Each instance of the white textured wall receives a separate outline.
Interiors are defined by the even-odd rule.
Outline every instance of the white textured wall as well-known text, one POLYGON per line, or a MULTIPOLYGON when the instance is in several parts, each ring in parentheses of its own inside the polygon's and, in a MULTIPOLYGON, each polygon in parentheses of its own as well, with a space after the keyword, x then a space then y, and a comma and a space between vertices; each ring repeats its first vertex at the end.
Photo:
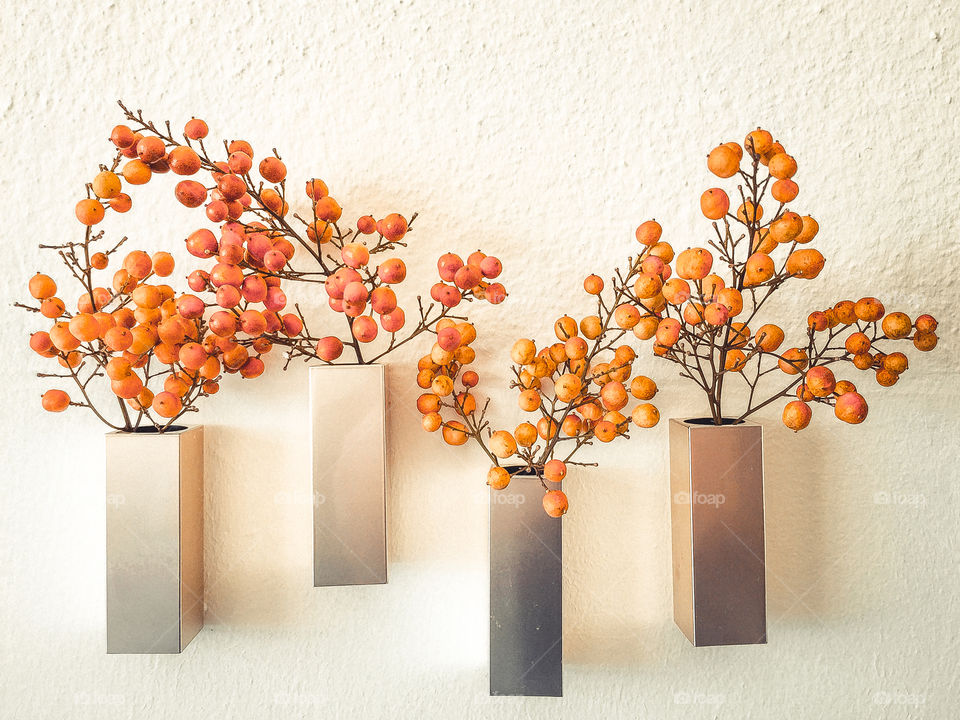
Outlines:
MULTIPOLYGON (((204 2, 3 2, 0 18, 3 60, 0 195, 5 200, 1 301, 6 309, 42 262, 36 243, 79 236, 72 209, 83 182, 110 153, 104 138, 118 119, 117 96, 179 127, 192 113, 206 118, 215 134, 249 139, 260 151, 277 146, 297 179, 319 173, 353 216, 366 212, 421 211, 408 261, 425 290, 438 252, 481 245, 505 259, 509 304, 479 309, 481 367, 505 425, 519 421, 504 390, 507 342, 520 335, 548 336, 552 316, 589 310, 578 284, 584 270, 608 271, 636 248, 631 233, 640 220, 655 214, 679 249, 703 234, 696 198, 709 181, 702 159, 709 148, 763 123, 799 158, 800 207, 819 218, 826 271, 782 303, 784 322, 798 330, 808 309, 870 292, 909 312, 926 309, 942 320, 938 352, 917 357, 899 385, 882 392, 864 375, 872 412, 865 426, 849 427, 823 416, 798 437, 780 427, 778 409, 766 413, 769 646, 692 649, 672 624, 665 424, 603 453, 601 471, 576 472, 567 484, 573 508, 565 521, 565 699, 490 699, 486 691, 486 511, 481 484, 486 465, 476 450, 449 450, 419 430, 408 354, 398 354, 391 369, 390 585, 314 590, 310 578, 311 521, 302 499, 308 483, 306 375, 302 366, 241 385, 231 379, 198 417, 208 428, 206 557, 209 605, 206 628, 182 656, 107 657, 104 653, 103 430, 79 411, 45 417, 39 404, 41 359, 24 349, 32 318, 9 312, 2 336, 3 448, 0 502, 0 714, 3 718, 586 717, 676 718, 953 717, 958 701, 957 432, 956 330, 958 102, 960 87, 960 15, 954 2, 601 2, 597 4, 490 2, 204 2)), ((176 250, 198 215, 174 205, 169 176, 137 194, 141 201, 119 229, 176 250)), ((702 411, 702 403, 672 370, 644 355, 643 367, 660 382, 664 417, 702 411)))

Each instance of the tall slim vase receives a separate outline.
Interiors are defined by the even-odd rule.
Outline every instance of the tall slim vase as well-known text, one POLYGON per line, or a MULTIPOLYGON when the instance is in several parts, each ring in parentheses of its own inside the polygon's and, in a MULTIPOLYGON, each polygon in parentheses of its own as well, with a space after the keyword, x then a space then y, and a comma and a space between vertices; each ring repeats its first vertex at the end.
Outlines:
POLYGON ((163 432, 113 432, 106 435, 106 465, 107 653, 180 653, 203 627, 204 601, 203 540, 203 427, 198 426, 163 432))
POLYGON ((490 695, 525 696, 562 696, 562 519, 548 516, 542 508, 543 489, 536 477, 518 475, 513 478, 507 489, 490 492, 490 695))
POLYGON ((386 506, 385 374, 383 365, 328 365, 311 367, 309 371, 310 410, 312 427, 312 467, 314 523, 314 587, 387 583, 386 506))
POLYGON ((671 419, 669 427, 670 459, 674 621, 694 646, 706 646, 766 643, 765 561, 764 536, 762 426, 751 422, 715 425, 708 418, 671 419))

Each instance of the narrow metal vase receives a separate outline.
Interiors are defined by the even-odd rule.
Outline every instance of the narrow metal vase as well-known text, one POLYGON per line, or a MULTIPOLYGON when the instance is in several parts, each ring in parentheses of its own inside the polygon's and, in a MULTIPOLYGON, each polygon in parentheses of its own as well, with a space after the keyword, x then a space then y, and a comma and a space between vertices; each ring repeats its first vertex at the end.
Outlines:
POLYGON ((181 653, 203 626, 204 602, 203 537, 203 428, 199 426, 159 433, 115 432, 106 435, 106 467, 107 653, 181 653))
POLYGON ((548 516, 542 506, 543 488, 536 477, 516 475, 505 490, 490 490, 490 696, 562 696, 562 519, 548 516))
POLYGON ((708 419, 671 419, 669 429, 670 455, 674 621, 694 646, 761 644, 767 642, 766 623, 763 482, 762 426, 746 421, 735 424, 715 425, 708 419))
POLYGON ((311 367, 309 371, 310 408, 312 428, 312 463, 314 538, 314 587, 387 583, 386 504, 385 374, 383 365, 368 365, 331 365, 311 367))

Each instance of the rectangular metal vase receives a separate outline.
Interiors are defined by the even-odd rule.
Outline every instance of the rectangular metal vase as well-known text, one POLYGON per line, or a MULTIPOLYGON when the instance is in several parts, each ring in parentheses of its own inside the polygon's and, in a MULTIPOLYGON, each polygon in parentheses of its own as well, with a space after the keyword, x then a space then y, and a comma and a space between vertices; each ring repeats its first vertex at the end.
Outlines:
POLYGON ((161 434, 116 432, 106 435, 107 653, 180 653, 203 627, 204 599, 203 544, 203 428, 199 426, 161 434))
POLYGON ((709 646, 766 643, 762 426, 749 422, 727 425, 704 424, 702 419, 672 419, 669 426, 672 524, 674 621, 694 646, 709 646))
POLYGON ((562 696, 562 519, 548 516, 542 508, 543 488, 535 476, 514 476, 507 489, 490 491, 490 696, 562 696))
POLYGON ((387 583, 385 436, 385 374, 383 365, 330 365, 311 367, 309 373, 312 432, 312 462, 314 529, 314 587, 387 583))

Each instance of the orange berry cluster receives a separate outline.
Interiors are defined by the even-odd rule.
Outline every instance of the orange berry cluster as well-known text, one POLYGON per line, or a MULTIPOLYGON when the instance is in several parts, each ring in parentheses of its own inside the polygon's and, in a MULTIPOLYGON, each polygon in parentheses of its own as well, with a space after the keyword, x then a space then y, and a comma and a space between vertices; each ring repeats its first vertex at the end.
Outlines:
MULTIPOLYGON (((638 226, 635 237, 649 252, 634 283, 629 304, 619 312, 634 319, 632 330, 640 340, 654 339, 653 353, 684 367, 683 374, 698 384, 708 397, 715 423, 722 421, 722 379, 727 373, 746 383, 750 398, 741 419, 778 397, 789 397, 797 384, 798 401, 790 402, 782 415, 786 425, 796 430, 806 427, 810 417, 809 397, 834 405, 836 417, 853 424, 866 417, 866 403, 850 382, 831 383, 832 373, 824 364, 847 359, 862 369, 874 367, 881 385, 895 383, 898 368, 906 366, 903 353, 856 356, 848 343, 844 355, 835 358, 830 341, 842 331, 857 324, 855 337, 866 339, 867 326, 884 321, 882 339, 899 339, 909 336, 913 326, 903 312, 884 317, 883 305, 873 298, 846 301, 829 310, 810 314, 808 345, 781 350, 785 332, 777 324, 766 323, 754 332, 750 327, 765 300, 790 279, 816 279, 825 265, 821 252, 805 246, 817 236, 820 227, 813 217, 796 213, 787 206, 800 192, 796 182, 797 162, 769 132, 759 128, 747 134, 743 145, 730 141, 714 148, 707 157, 707 169, 719 178, 739 177, 741 202, 734 212, 727 191, 715 186, 701 194, 702 215, 711 220, 715 237, 706 246, 692 247, 675 254, 671 245, 662 240, 662 225, 651 219, 638 226), (772 397, 755 394, 761 379, 770 371, 762 365, 771 360, 785 374, 796 377, 786 389, 774 389, 772 397), (779 205, 766 220, 763 202, 766 192, 779 205)), ((918 349, 931 349, 937 340, 926 320, 919 325, 914 336, 918 349)))
MULTIPOLYGON (((557 518, 568 510, 568 501, 564 492, 545 483, 560 483, 575 452, 595 439, 603 444, 627 435, 630 423, 642 428, 654 427, 660 419, 658 410, 650 401, 658 390, 655 382, 646 376, 633 374, 636 352, 628 345, 616 342, 641 319, 638 310, 630 304, 615 302, 627 292, 625 283, 637 275, 642 262, 639 258, 626 278, 615 277, 612 304, 598 299, 597 314, 585 317, 578 323, 572 316, 562 316, 553 324, 557 341, 539 349, 532 339, 518 339, 511 349, 514 379, 512 385, 518 392, 518 406, 524 411, 538 416, 534 422, 522 422, 513 430, 488 431, 484 410, 478 414, 474 390, 480 378, 475 371, 459 372, 476 356, 469 345, 477 335, 471 324, 438 325, 437 338, 429 354, 419 361, 418 386, 427 391, 418 398, 417 407, 423 415, 423 428, 431 433, 441 428, 443 439, 450 445, 462 445, 472 437, 494 463, 487 476, 487 484, 498 491, 507 487, 515 474, 532 474, 540 478, 546 492, 543 499, 544 511, 557 518), (569 454, 558 457, 566 440, 574 443, 569 454), (444 421, 442 414, 445 407, 459 418, 444 421), (515 463, 509 468, 499 465, 503 459, 515 463), (628 411, 631 396, 639 402, 628 411)), ((604 282, 593 274, 584 281, 589 292, 598 296, 603 292, 604 282)))
MULTIPOLYGON (((931 315, 923 314, 914 321, 904 312, 886 313, 881 301, 873 297, 865 297, 857 301, 843 300, 826 310, 812 312, 808 317, 808 327, 811 333, 839 334, 836 328, 851 330, 843 345, 844 355, 834 359, 848 361, 859 370, 874 370, 876 382, 883 387, 893 386, 909 365, 907 356, 901 351, 887 352, 877 349, 876 343, 887 340, 911 340, 919 351, 931 351, 937 344, 937 322, 931 315)), ((787 427, 796 431, 806 428, 812 417, 811 401, 832 404, 836 418, 851 424, 858 424, 867 418, 868 404, 851 380, 837 380, 830 367, 820 364, 806 369, 803 382, 796 389, 797 399, 786 404, 781 418, 787 427)), ((781 363, 781 369, 788 374, 797 374, 804 370, 807 353, 800 351, 795 353, 795 363, 781 363)))
MULTIPOLYGON (((168 252, 147 253, 139 249, 128 253, 107 284, 97 284, 94 274, 107 270, 122 241, 106 251, 96 251, 104 232, 94 233, 92 227, 102 222, 109 211, 124 213, 132 208, 132 199, 123 186, 144 185, 156 174, 195 175, 207 162, 190 146, 165 143, 159 136, 135 132, 121 124, 110 135, 118 154, 112 168, 103 167, 88 186, 90 196, 77 203, 74 213, 87 230, 83 241, 53 247, 82 287, 74 313, 57 294, 57 285, 50 276, 38 273, 29 282, 29 291, 39 306, 23 306, 55 321, 52 328, 32 334, 29 345, 42 356, 56 358, 68 372, 52 376, 72 380, 78 389, 74 400, 64 390, 49 390, 41 399, 44 409, 60 412, 72 404, 89 408, 111 427, 127 430, 149 423, 162 432, 186 411, 194 410, 198 398, 218 391, 222 371, 253 379, 265 370, 261 355, 271 350, 270 332, 298 333, 300 320, 295 314, 278 315, 287 302, 278 277, 244 274, 238 265, 245 253, 237 223, 224 225, 219 242, 210 230, 198 230, 187 239, 187 250, 199 257, 216 256, 217 262, 210 274, 197 269, 188 276, 188 286, 195 293, 211 289, 221 309, 206 317, 209 304, 193 293, 178 293, 168 284, 155 282, 174 273, 174 259, 168 252), (96 377, 107 377, 113 395, 120 400, 121 420, 111 421, 96 405, 88 384, 96 377)), ((187 207, 197 207, 208 198, 204 185, 185 179, 175 186, 176 197, 187 207)), ((226 216, 239 216, 243 202, 233 188, 227 194, 218 185, 211 205, 220 202, 227 208, 226 216)), ((185 137, 200 141, 207 133, 205 122, 194 119, 185 126, 185 137)), ((264 176, 279 177, 283 170, 274 162, 260 164, 264 176)), ((272 248, 289 251, 280 238, 271 240, 272 248)), ((227 174, 218 167, 214 180, 222 180, 227 174)))
MULTIPOLYGON (((122 173, 141 179, 168 168, 184 176, 206 170, 214 185, 209 189, 190 179, 177 184, 176 197, 189 208, 204 205, 208 220, 221 224, 219 241, 211 230, 200 229, 187 238, 187 249, 198 258, 215 258, 217 265, 207 274, 198 270, 191 278, 195 287, 216 293, 216 303, 229 312, 237 293, 221 291, 222 285, 216 282, 228 264, 231 279, 242 273, 241 287, 248 283, 259 288, 265 279, 323 283, 330 308, 346 317, 350 335, 314 337, 306 327, 302 316, 287 316, 277 332, 268 332, 270 341, 287 347, 287 359, 297 356, 331 362, 340 359, 346 345, 351 346, 358 362, 375 362, 404 341, 395 336, 407 326, 407 339, 429 329, 464 298, 500 303, 506 294, 502 284, 491 281, 501 273, 500 261, 477 251, 465 263, 453 253, 442 256, 438 264, 443 281, 430 289, 435 305, 420 308, 419 321, 411 328, 393 288, 406 278, 406 265, 394 256, 375 264, 372 258, 404 244, 412 222, 395 212, 378 219, 366 214, 357 220, 355 230, 341 230, 342 207, 319 177, 307 180, 304 191, 311 208, 306 220, 291 211, 286 192, 287 168, 278 156, 267 156, 255 166, 253 145, 241 139, 225 143, 228 158, 220 161, 208 156, 202 142, 209 132, 203 120, 192 119, 184 130, 185 145, 127 110, 127 117, 142 129, 138 133, 123 125, 116 127, 112 136, 121 153, 131 158, 122 173), (390 346, 374 358, 365 358, 361 347, 376 340, 381 328, 390 335, 390 346), (295 267, 295 257, 306 254, 315 266, 306 271, 295 267), (199 142, 199 153, 190 144, 199 142)), ((279 301, 280 293, 267 289, 279 301)))

